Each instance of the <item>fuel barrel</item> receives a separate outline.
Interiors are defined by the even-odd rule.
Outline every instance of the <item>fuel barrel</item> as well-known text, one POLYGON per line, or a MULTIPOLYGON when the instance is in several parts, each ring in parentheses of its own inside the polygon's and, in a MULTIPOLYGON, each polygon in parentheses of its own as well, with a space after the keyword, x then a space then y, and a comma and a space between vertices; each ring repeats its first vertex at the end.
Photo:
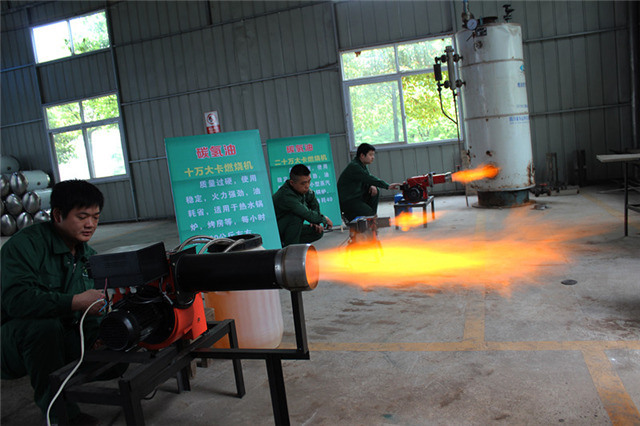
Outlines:
MULTIPOLYGON (((283 319, 281 307, 279 290, 242 290, 238 291, 220 291, 204 293, 205 305, 214 309, 215 320, 234 319, 237 331, 239 348, 267 348, 272 349, 278 347, 282 340, 283 334, 283 319)), ((243 235, 228 237, 227 242, 211 244, 208 248, 209 253, 232 251, 264 250, 261 236, 256 234, 243 235)), ((216 347, 227 347, 225 338, 223 341, 215 344, 216 347)), ((246 266, 251 269, 251 264, 246 266)))

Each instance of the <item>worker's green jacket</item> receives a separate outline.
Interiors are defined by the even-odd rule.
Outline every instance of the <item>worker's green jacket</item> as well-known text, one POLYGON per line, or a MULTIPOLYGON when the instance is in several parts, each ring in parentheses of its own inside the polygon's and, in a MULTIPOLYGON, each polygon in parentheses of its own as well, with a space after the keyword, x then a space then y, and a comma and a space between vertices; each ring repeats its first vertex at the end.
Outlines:
MULTIPOLYGON (((86 290, 93 288, 93 281, 89 279, 87 272, 88 257, 97 253, 85 243, 77 247, 75 259, 68 247, 56 231, 52 222, 35 223, 20 231, 1 247, 1 305, 2 325, 14 318, 62 318, 72 322, 81 316, 82 312, 72 312, 71 305, 73 296, 86 290)), ((93 316, 85 319, 85 324, 94 321, 98 322, 99 317, 93 316)))
POLYGON ((273 196, 273 201, 281 242, 283 247, 291 244, 301 243, 298 240, 305 220, 313 224, 318 224, 327 225, 326 217, 320 213, 320 208, 313 189, 304 194, 299 194, 292 188, 287 180, 283 184, 276 192, 273 196))
POLYGON ((346 167, 341 174, 338 180, 337 186, 340 204, 342 205, 356 200, 361 201, 368 192, 370 186, 374 186, 385 189, 389 189, 389 184, 383 180, 371 175, 366 165, 364 164, 356 157, 346 167))
MULTIPOLYGON (((28 375, 34 391, 34 401, 45 415, 56 389, 51 389, 49 375, 79 357, 81 352, 81 345, 78 321, 84 312, 71 310, 73 296, 93 287, 93 282, 88 278, 87 267, 88 257, 96 253, 85 243, 77 245, 75 258, 50 221, 35 224, 23 229, 3 245, 1 251, 1 312, 2 318, 1 341, 1 375, 3 379, 15 379, 28 375)), ((91 347, 97 338, 101 316, 87 316, 83 322, 84 341, 85 347, 91 347)), ((79 407, 74 403, 66 403, 70 420, 79 414, 79 407)))

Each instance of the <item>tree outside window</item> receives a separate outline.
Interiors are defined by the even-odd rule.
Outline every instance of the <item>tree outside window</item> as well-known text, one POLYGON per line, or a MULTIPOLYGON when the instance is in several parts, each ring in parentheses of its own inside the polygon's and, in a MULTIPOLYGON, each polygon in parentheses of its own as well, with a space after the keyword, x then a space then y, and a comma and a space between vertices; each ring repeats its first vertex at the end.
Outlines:
MULTIPOLYGON (((452 38, 438 38, 346 52, 341 53, 343 80, 351 141, 354 147, 364 142, 372 144, 409 144, 453 140, 457 138, 456 124, 443 115, 433 70, 434 57, 442 55, 446 46, 452 44, 452 38)), ((451 90, 442 89, 442 106, 450 117, 455 117, 455 109, 451 90)), ((446 66, 442 75, 447 78, 446 66)))
POLYGON ((47 123, 54 150, 58 173, 60 180, 75 179, 96 179, 122 175, 126 174, 120 130, 120 119, 118 111, 117 95, 111 95, 72 102, 45 108, 47 123))
POLYGON ((41 63, 110 47, 105 11, 92 14, 48 24, 32 28, 33 44, 37 62, 41 63))

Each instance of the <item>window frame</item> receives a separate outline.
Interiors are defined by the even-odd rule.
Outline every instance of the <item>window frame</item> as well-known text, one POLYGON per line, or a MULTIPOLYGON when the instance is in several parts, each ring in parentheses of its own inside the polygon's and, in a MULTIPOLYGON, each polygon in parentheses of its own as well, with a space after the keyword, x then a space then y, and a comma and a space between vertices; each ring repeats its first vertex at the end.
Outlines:
POLYGON ((130 173, 128 157, 126 149, 124 130, 124 125, 121 112, 119 94, 115 91, 110 91, 94 96, 45 104, 42 105, 42 111, 49 144, 51 159, 53 166, 53 171, 57 182, 61 180, 58 159, 56 151, 54 135, 79 130, 81 131, 86 155, 85 160, 87 163, 90 177, 85 180, 95 183, 103 183, 130 179, 130 173), (91 141, 88 135, 88 129, 116 123, 118 126, 120 137, 120 144, 122 151, 125 173, 123 174, 100 177, 95 177, 94 162, 93 152, 90 148, 91 141), (84 114, 83 102, 94 99, 106 97, 112 95, 116 96, 118 116, 94 121, 85 121, 84 114), (50 129, 47 110, 49 108, 78 102, 80 110, 81 123, 50 129))
POLYGON ((30 34, 35 63, 36 66, 52 63, 56 61, 67 60, 75 57, 92 54, 97 52, 106 51, 112 48, 112 44, 111 35, 109 31, 108 14, 106 9, 101 9, 64 19, 54 21, 32 26, 30 28, 30 34), (107 29, 108 46, 103 48, 88 51, 80 53, 75 53, 76 49, 71 28, 71 20, 77 19, 89 16, 95 15, 103 13, 105 17, 105 22, 107 29), (38 54, 38 50, 36 44, 36 39, 34 31, 37 28, 43 27, 63 22, 66 23, 69 37, 69 41, 71 48, 71 53, 68 55, 53 59, 43 61, 39 61, 38 54))
MULTIPOLYGON (((373 144, 377 150, 423 146, 431 146, 458 142, 458 137, 438 140, 409 143, 407 131, 407 118, 405 110, 404 93, 402 89, 402 79, 413 75, 434 74, 433 64, 428 68, 424 68, 417 70, 401 71, 398 52, 398 46, 442 39, 447 39, 451 42, 446 44, 456 48, 454 33, 447 33, 434 36, 402 41, 398 42, 372 45, 356 48, 347 49, 339 51, 340 68, 345 114, 350 152, 354 152, 356 148, 356 142, 350 98, 350 87, 387 82, 393 82, 397 83, 400 102, 400 109, 403 141, 373 144), (344 72, 343 55, 347 53, 386 48, 393 46, 396 70, 394 73, 365 77, 361 77, 348 80, 344 80, 344 72)), ((448 72, 447 62, 441 62, 442 73, 448 72)), ((458 108, 458 122, 460 124, 461 108, 458 108)))

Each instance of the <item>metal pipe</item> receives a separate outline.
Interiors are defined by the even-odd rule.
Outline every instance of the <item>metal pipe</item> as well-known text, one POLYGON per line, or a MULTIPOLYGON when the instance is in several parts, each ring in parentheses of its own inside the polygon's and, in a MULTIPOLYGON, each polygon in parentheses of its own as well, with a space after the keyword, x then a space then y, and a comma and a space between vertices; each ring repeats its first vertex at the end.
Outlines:
POLYGON ((582 36, 592 35, 615 31, 619 31, 627 29, 626 27, 615 27, 611 28, 601 29, 599 30, 587 31, 562 35, 544 37, 533 39, 523 40, 523 44, 546 41, 565 39, 577 37, 582 36))
POLYGON ((640 145, 638 133, 639 131, 639 114, 640 110, 639 105, 639 88, 637 43, 638 35, 638 10, 636 2, 631 1, 627 3, 629 8, 628 18, 630 50, 631 100, 631 128, 633 143, 633 147, 637 149, 640 145))
POLYGON ((262 78, 232 83, 211 87, 186 91, 148 98, 125 102, 121 102, 121 106, 128 106, 142 103, 174 98, 200 93, 247 85, 286 78, 328 71, 340 70, 340 67, 338 63, 333 63, 326 66, 317 68, 311 70, 307 70, 285 74, 262 78))
POLYGON ((0 125, 0 129, 6 129, 6 128, 30 124, 39 123, 43 122, 43 119, 34 119, 30 120, 14 123, 0 125))
POLYGON ((614 104, 608 105, 603 105, 587 107, 574 108, 561 110, 534 113, 530 113, 529 116, 533 118, 540 116, 559 114, 573 113, 604 109, 615 108, 619 108, 632 105, 630 102, 625 102, 623 103, 614 104))
POLYGON ((175 266, 175 282, 180 289, 187 292, 196 292, 271 289, 278 289, 282 288, 292 291, 305 291, 314 289, 317 285, 319 276, 318 267, 317 253, 314 247, 310 245, 297 244, 288 246, 279 250, 261 250, 237 252, 198 254, 185 254, 178 259, 175 266))

